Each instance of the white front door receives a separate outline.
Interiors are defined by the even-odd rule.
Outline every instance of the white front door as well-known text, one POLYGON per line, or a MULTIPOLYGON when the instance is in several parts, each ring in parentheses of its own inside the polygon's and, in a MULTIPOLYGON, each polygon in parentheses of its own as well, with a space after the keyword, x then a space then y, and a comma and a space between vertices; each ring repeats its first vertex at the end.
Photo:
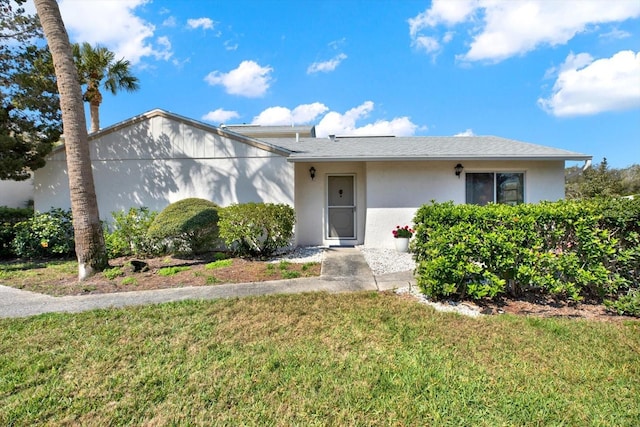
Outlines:
POLYGON ((327 189, 327 216, 328 220, 327 227, 327 239, 355 239, 356 211, 355 182, 355 175, 329 175, 327 189))

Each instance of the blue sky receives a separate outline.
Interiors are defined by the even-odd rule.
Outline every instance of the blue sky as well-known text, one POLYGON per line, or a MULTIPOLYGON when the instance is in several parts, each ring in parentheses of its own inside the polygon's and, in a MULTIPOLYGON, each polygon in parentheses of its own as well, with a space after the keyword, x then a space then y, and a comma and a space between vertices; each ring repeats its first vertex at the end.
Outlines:
POLYGON ((137 92, 106 95, 100 111, 103 128, 157 107, 207 123, 307 124, 316 124, 318 135, 494 135, 591 154, 597 164, 604 156, 614 168, 640 163, 640 0, 519 1, 459 0, 436 1, 328 0, 281 1, 60 0, 60 9, 72 41, 102 44, 130 61, 142 88, 137 92))

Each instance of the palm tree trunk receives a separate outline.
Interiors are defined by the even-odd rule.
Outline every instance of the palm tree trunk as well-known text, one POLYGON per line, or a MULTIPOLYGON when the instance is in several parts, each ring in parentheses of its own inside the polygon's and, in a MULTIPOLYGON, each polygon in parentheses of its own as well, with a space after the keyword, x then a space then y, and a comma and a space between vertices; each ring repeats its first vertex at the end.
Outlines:
POLYGON ((93 178, 81 89, 68 37, 56 0, 34 0, 35 4, 53 59, 59 93, 65 139, 65 145, 77 259, 79 266, 79 280, 83 280, 108 266, 108 259, 99 214, 93 178))
POLYGON ((89 102, 90 108, 90 112, 91 128, 90 132, 92 133, 96 132, 100 130, 99 113, 99 103, 93 102, 89 102))

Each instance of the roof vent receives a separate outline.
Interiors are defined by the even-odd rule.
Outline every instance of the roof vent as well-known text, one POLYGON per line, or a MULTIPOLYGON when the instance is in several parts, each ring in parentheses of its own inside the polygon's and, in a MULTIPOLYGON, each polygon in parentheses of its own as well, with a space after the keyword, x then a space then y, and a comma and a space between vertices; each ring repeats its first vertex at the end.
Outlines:
POLYGON ((336 140, 336 136, 335 134, 331 134, 330 133, 329 138, 331 141, 335 141, 336 140))

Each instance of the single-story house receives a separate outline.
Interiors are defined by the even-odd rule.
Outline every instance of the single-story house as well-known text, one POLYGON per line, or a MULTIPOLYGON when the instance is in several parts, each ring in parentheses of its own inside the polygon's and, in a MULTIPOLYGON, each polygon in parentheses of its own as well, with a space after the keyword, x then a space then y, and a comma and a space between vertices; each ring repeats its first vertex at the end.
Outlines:
MULTIPOLYGON (((97 195, 101 218, 108 221, 112 212, 142 206, 159 211, 172 202, 189 197, 206 198, 222 206, 247 202, 287 203, 296 209, 295 245, 362 245, 370 247, 393 247, 392 230, 398 225, 410 225, 417 209, 426 202, 451 200, 456 203, 513 203, 564 199, 564 172, 566 160, 589 161, 591 156, 579 153, 491 136, 451 137, 343 137, 315 138, 315 127, 257 126, 213 126, 161 110, 154 110, 89 135, 89 140, 97 195)), ((50 154, 45 167, 35 171, 35 210, 46 211, 53 207, 70 208, 64 148, 57 148, 50 154)))

